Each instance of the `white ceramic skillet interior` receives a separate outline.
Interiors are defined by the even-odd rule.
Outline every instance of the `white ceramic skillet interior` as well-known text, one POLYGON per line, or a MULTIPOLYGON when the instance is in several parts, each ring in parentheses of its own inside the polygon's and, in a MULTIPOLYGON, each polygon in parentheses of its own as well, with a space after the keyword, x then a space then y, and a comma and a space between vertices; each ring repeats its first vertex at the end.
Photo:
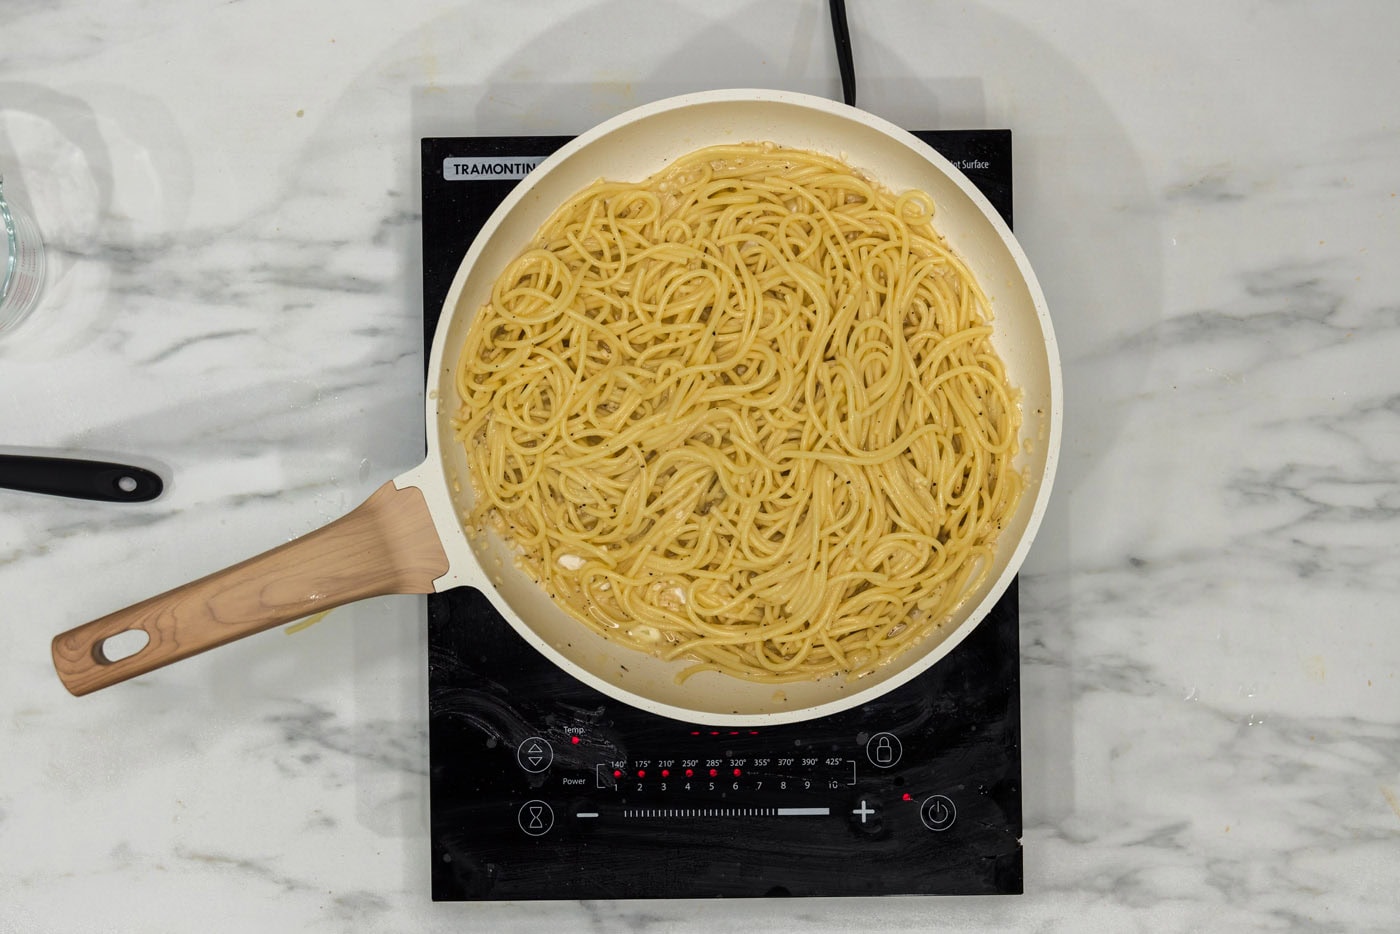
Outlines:
POLYGON ((1059 448, 1062 398, 1058 354, 1043 295, 1021 247, 990 204, 950 162, 909 133, 868 113, 820 98, 772 90, 724 90, 675 97, 630 110, 576 138, 536 168, 495 211, 466 254, 447 297, 431 350, 427 391, 428 458, 421 467, 396 479, 396 486, 421 488, 451 565, 434 584, 439 591, 465 584, 480 589, 521 636, 566 672, 610 696, 666 717, 721 726, 756 726, 817 718, 855 706, 909 681, 948 654, 989 612, 1019 570, 1046 507, 1059 448), (717 673, 703 672, 678 685, 674 677, 686 663, 668 663, 597 635, 559 609, 536 583, 514 565, 510 551, 496 535, 466 537, 460 517, 472 508, 466 453, 454 437, 451 420, 461 403, 454 386, 454 368, 475 313, 486 301, 496 275, 524 248, 555 207, 596 179, 642 180, 689 151, 714 144, 764 141, 838 156, 892 190, 923 189, 936 203, 935 225, 972 269, 993 303, 994 344, 1005 361, 1008 377, 1021 390, 1024 421, 1019 465, 1028 487, 999 541, 993 571, 948 624, 878 670, 852 683, 841 677, 779 685, 749 683, 717 673))

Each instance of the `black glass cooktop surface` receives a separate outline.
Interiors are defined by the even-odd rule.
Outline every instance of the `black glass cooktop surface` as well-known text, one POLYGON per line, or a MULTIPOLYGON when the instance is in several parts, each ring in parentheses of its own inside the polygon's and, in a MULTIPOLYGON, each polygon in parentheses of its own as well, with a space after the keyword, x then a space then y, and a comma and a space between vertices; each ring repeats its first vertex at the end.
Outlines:
MULTIPOLYGON (((522 640, 481 594, 466 587, 428 597, 432 888, 434 900, 496 900, 924 894, 1006 894, 1022 892, 1019 679, 1017 586, 1015 582, 991 614, 964 642, 920 677, 859 708, 816 720, 749 731, 676 721, 640 711, 596 692, 557 668, 522 640)), ((468 246, 491 212, 522 176, 569 137, 428 138, 422 141, 424 344, 429 345, 447 289, 468 246)), ((1009 130, 917 132, 965 172, 1007 220, 1011 220, 1011 136, 1009 130)))

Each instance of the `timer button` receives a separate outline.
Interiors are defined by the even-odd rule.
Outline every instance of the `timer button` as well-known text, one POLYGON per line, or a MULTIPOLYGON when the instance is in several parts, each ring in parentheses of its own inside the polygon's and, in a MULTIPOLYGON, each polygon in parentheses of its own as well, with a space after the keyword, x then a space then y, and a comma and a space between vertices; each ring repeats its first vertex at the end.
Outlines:
POLYGON ((552 762, 553 754, 551 745, 544 738, 537 736, 530 736, 521 742, 517 750, 517 761, 521 768, 530 773, 538 773, 548 769, 552 762))
POLYGON ((541 836, 547 833, 552 829, 554 822, 554 813, 549 804, 540 800, 530 800, 521 805, 517 815, 517 822, 521 830, 529 836, 541 836))
POLYGON ((932 795, 922 802, 920 808, 920 818, 925 827, 933 831, 943 831, 952 826, 956 819, 956 809, 952 800, 943 795, 932 795))

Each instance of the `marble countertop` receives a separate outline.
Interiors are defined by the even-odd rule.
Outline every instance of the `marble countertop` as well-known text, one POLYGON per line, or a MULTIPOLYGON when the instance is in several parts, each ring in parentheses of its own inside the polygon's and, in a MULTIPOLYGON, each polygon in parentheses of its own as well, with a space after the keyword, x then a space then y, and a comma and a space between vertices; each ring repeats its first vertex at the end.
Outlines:
POLYGON ((1400 387, 1400 57, 1400 7, 1376 3, 851 3, 861 105, 903 125, 1014 129, 1017 230, 1046 290, 1061 342, 1067 398, 1063 458, 1054 500, 1022 579, 1026 895, 1006 898, 456 905, 429 901, 423 600, 389 597, 351 606, 296 636, 275 631, 79 701, 65 694, 50 666, 53 634, 325 524, 422 456, 417 138, 426 135, 575 132, 639 102, 713 86, 765 86, 839 95, 824 6, 815 0, 477 3, 17 3, 0 5, 0 171, 45 230, 52 274, 42 306, 0 344, 0 445, 139 459, 170 478, 166 494, 149 505, 116 507, 0 491, 0 932, 202 931, 699 930, 848 931, 1392 930, 1400 911, 1400 387))

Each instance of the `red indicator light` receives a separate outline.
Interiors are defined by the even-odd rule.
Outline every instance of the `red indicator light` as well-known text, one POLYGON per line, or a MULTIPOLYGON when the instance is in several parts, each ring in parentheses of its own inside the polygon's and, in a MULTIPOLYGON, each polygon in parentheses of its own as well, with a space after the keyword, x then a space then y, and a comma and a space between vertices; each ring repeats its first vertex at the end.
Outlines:
POLYGON ((742 774, 742 770, 739 768, 733 768, 733 775, 736 777, 740 777, 742 774))
POLYGON ((685 777, 689 778, 693 777, 693 769, 685 769, 685 777))
POLYGON ((729 735, 733 736, 737 736, 741 734, 739 731, 731 731, 730 730, 729 735))
POLYGON ((640 778, 645 778, 646 774, 646 769, 638 769, 637 772, 637 776, 640 780, 640 778))
POLYGON ((721 732, 717 731, 711 731, 710 730, 709 735, 714 736, 719 736, 721 732))
POLYGON ((709 776, 713 778, 713 777, 717 777, 718 771, 713 768, 709 770, 709 776))
POLYGON ((613 770, 613 776, 615 779, 619 779, 624 776, 621 770, 613 770))
POLYGON ((750 730, 748 735, 754 736, 759 735, 759 731, 755 730, 750 730))
POLYGON ((660 776, 664 778, 669 777, 670 773, 668 769, 663 769, 660 776))
POLYGON ((699 731, 690 731, 690 735, 693 736, 697 736, 701 735, 699 731))
POLYGON ((571 743, 575 745, 580 744, 581 740, 579 736, 575 735, 571 737, 571 743))
POLYGON ((902 800, 907 801, 912 801, 912 795, 908 793, 904 793, 902 796, 902 800))

